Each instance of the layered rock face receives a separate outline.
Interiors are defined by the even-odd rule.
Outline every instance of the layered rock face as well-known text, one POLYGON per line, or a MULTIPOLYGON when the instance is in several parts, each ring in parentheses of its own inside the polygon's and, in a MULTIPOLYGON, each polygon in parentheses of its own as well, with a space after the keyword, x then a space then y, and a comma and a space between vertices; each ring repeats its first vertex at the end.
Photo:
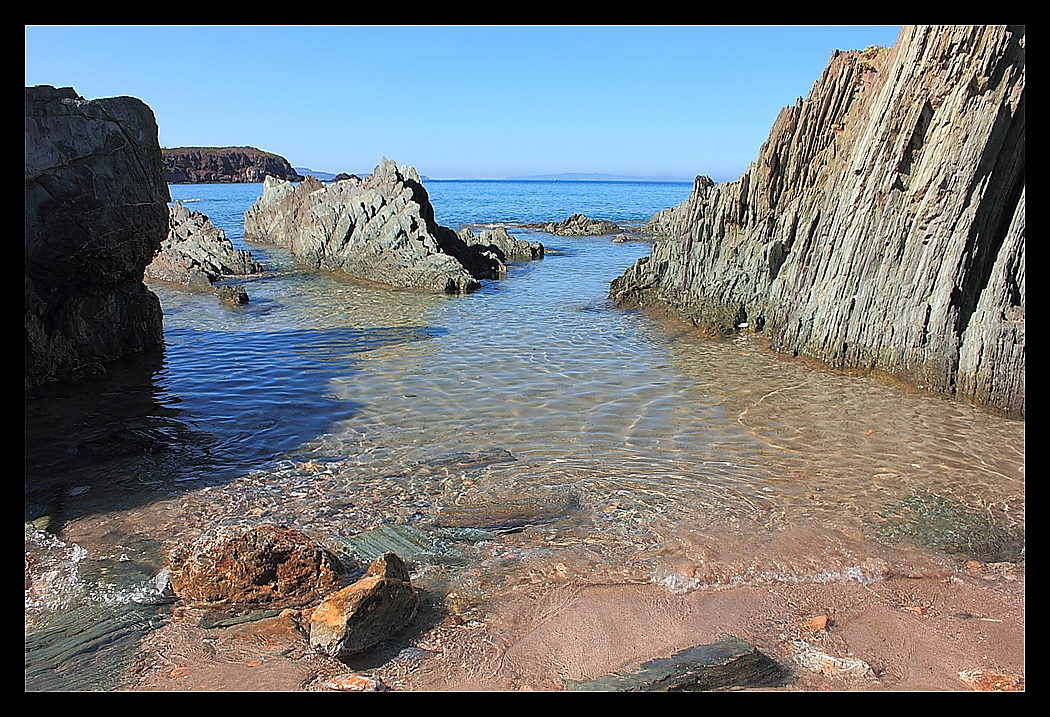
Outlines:
POLYGON ((169 229, 158 253, 146 268, 145 275, 150 278, 185 285, 191 288, 211 291, 211 283, 228 276, 242 276, 260 272, 262 268, 248 251, 235 249, 223 230, 215 226, 206 215, 188 209, 179 202, 175 202, 169 209, 169 229))
POLYGON ((268 178, 264 184, 263 196, 245 213, 245 238, 288 247, 297 261, 313 268, 343 272, 356 278, 397 287, 426 289, 461 294, 480 288, 479 278, 498 278, 501 270, 479 250, 471 248, 453 231, 436 223, 432 205, 416 171, 385 159, 366 180, 350 179, 326 185, 311 177, 297 185, 268 178))
POLYGON ((169 183, 262 183, 268 175, 288 181, 299 181, 303 180, 284 157, 250 147, 183 147, 162 150, 165 181, 169 183))
POLYGON ((709 330, 727 332, 743 323, 767 333, 775 350, 814 357, 835 366, 879 369, 926 389, 953 394, 1023 415, 1025 410, 1024 314, 1025 310, 1025 27, 906 27, 894 48, 836 53, 806 99, 782 110, 755 163, 736 182, 719 185, 698 177, 690 198, 658 221, 672 233, 611 285, 611 296, 621 305, 659 304, 709 330))
POLYGON ((162 347, 162 315, 159 300, 142 284, 143 272, 167 232, 168 192, 163 177, 157 125, 151 109, 137 98, 121 97, 86 101, 71 88, 26 87, 25 120, 25 386, 101 371, 105 362, 146 349, 162 347))

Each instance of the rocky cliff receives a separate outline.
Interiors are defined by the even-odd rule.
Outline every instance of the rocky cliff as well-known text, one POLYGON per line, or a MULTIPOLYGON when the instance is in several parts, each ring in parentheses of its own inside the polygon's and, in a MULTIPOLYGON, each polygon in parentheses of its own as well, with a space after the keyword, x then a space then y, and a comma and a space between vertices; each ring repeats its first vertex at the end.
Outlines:
POLYGON ((501 256, 511 249, 499 250, 488 237, 483 244, 471 234, 469 241, 435 222, 433 208, 416 170, 384 159, 371 176, 363 180, 353 178, 327 185, 310 178, 297 185, 268 178, 264 184, 263 196, 245 213, 245 239, 287 246, 298 262, 317 269, 339 271, 355 278, 402 288, 416 288, 454 293, 472 292, 480 287, 479 279, 496 279, 506 272, 501 256))
POLYGON ((284 180, 297 182, 303 179, 283 157, 251 147, 183 147, 162 150, 165 182, 185 184, 202 183, 262 183, 268 175, 284 180))
POLYGON ((166 237, 162 242, 159 251, 145 270, 145 275, 153 279, 186 285, 191 288, 211 291, 211 283, 230 276, 242 276, 261 272, 262 268, 248 251, 235 249, 223 230, 215 226, 207 216, 197 211, 192 211, 176 201, 169 209, 169 229, 166 237))
POLYGON ((707 329, 725 333, 743 324, 767 334, 774 350, 818 358, 834 366, 879 369, 925 389, 957 395, 1023 415, 1025 410, 1024 316, 1025 312, 1025 26, 905 27, 895 47, 836 53, 806 99, 782 110, 756 160, 736 182, 718 185, 699 176, 689 199, 659 221, 671 234, 611 285, 611 296, 621 305, 659 304, 707 329))
POLYGON ((167 232, 169 195, 163 177, 157 125, 150 107, 130 96, 86 101, 71 88, 26 87, 25 122, 25 386, 103 370, 103 363, 145 349, 162 347, 162 315, 159 300, 142 284, 143 272, 167 232))

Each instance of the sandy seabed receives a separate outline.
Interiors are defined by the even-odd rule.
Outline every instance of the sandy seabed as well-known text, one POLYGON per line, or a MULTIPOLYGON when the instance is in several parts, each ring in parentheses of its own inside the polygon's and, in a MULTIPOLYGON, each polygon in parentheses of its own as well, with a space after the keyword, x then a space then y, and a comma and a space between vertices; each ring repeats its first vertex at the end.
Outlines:
POLYGON ((788 675, 779 685, 757 689, 777 691, 967 691, 974 688, 973 673, 984 676, 984 687, 1024 689, 1025 651, 1025 583, 1023 563, 983 563, 945 558, 941 563, 921 558, 873 582, 777 583, 675 593, 658 584, 594 584, 570 575, 540 586, 524 585, 484 604, 458 608, 448 600, 424 601, 412 626, 366 652, 342 662, 311 652, 303 629, 307 614, 294 612, 233 628, 206 630, 196 627, 200 612, 176 607, 172 620, 145 640, 125 689, 181 691, 220 690, 320 691, 334 677, 351 672, 377 678, 390 690, 559 691, 570 681, 593 679, 612 672, 633 672, 644 662, 731 635, 752 644, 786 669, 788 675), (813 661, 814 653, 837 659, 813 661))

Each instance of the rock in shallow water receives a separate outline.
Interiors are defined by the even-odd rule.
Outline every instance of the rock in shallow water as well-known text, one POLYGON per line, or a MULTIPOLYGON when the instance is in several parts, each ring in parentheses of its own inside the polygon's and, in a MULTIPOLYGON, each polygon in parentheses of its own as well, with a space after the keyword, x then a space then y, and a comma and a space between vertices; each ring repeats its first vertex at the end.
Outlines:
POLYGON ((280 605, 302 605, 318 599, 337 588, 345 578, 346 570, 337 556, 291 528, 273 525, 265 525, 257 527, 237 526, 222 528, 205 535, 192 546, 175 548, 170 555, 171 587, 180 598, 196 603, 234 605, 256 605, 261 603, 280 605))
POLYGON ((494 278, 491 265, 463 249, 463 243, 451 229, 438 225, 428 196, 415 169, 384 159, 370 178, 363 180, 348 179, 326 186, 311 177, 297 185, 267 177, 262 197, 245 213, 245 238, 288 247, 297 262, 313 268, 343 272, 351 277, 394 287, 465 293, 480 289, 479 278, 494 278))
POLYGON ((408 570, 403 561, 394 553, 387 553, 374 561, 363 578, 351 585, 327 597, 313 613, 310 628, 310 645, 334 657, 351 655, 371 647, 405 627, 415 614, 419 601, 411 585, 408 570))
POLYGON ((247 250, 236 250, 223 230, 215 226, 207 216, 197 211, 192 211, 176 201, 169 209, 169 231, 153 261, 146 267, 145 274, 149 278, 183 285, 200 290, 211 290, 211 284, 227 276, 240 276, 262 272, 262 268, 247 250))
POLYGON ((590 681, 566 681, 566 690, 576 691, 656 692, 703 691, 732 687, 760 687, 776 685, 784 679, 786 671, 752 645, 730 636, 710 645, 700 645, 680 651, 666 658, 661 658, 642 664, 637 672, 612 674, 590 681))

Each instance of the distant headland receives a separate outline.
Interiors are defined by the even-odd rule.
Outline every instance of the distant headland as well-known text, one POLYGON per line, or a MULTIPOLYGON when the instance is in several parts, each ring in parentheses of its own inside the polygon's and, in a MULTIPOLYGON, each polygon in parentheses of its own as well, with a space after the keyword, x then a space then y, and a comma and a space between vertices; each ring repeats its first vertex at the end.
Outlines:
POLYGON ((296 172, 285 157, 246 146, 242 147, 194 147, 162 148, 164 182, 172 184, 223 183, 262 183, 267 175, 288 181, 300 181, 304 178, 296 172))
POLYGON ((634 176, 597 173, 562 173, 553 174, 507 177, 506 180, 519 181, 607 181, 628 182, 632 181, 647 182, 692 182, 694 177, 650 176, 634 176))

